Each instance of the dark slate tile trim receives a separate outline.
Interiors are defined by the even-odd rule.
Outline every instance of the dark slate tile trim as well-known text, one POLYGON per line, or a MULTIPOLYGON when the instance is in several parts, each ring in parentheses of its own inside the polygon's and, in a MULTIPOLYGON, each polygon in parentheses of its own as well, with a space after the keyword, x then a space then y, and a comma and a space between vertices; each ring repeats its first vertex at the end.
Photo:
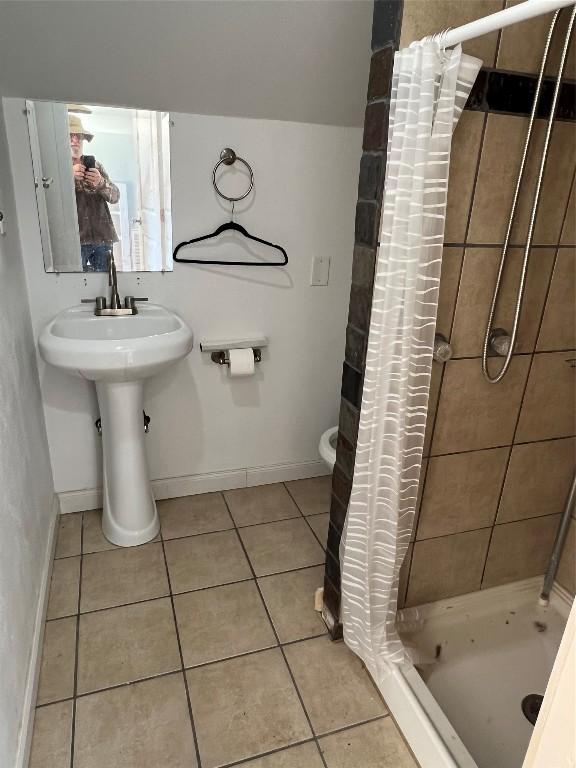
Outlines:
MULTIPOLYGON (((482 68, 472 89, 465 108, 470 110, 524 116, 530 115, 536 87, 537 75, 517 73, 488 68, 482 68)), ((562 84, 559 97, 556 119, 571 121, 576 120, 576 85, 574 81, 565 80, 562 84)), ((541 118, 549 117, 555 83, 554 77, 546 77, 543 83, 537 116, 541 118)))

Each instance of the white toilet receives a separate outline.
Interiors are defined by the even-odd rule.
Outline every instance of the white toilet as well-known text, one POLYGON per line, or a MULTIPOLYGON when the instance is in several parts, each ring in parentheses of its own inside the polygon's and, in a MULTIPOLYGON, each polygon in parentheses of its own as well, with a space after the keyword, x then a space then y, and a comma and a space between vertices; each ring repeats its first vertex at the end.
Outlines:
POLYGON ((332 472, 336 459, 336 448, 338 433, 338 426, 330 428, 323 433, 320 439, 319 448, 319 453, 332 472))

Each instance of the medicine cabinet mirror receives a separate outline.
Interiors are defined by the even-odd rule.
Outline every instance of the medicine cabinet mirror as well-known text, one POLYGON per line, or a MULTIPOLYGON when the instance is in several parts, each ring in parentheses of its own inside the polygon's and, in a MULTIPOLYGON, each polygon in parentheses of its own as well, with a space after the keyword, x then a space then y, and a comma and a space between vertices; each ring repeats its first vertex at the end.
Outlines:
POLYGON ((26 108, 45 270, 50 273, 107 271, 111 252, 118 271, 130 272, 172 270, 172 248, 169 119, 169 113, 116 107, 41 101, 26 101, 26 108))

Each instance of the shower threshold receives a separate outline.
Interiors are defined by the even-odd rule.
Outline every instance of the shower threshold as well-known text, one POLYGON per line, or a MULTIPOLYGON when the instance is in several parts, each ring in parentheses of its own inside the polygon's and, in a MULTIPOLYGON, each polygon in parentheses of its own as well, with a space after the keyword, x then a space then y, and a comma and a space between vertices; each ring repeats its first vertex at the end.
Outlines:
POLYGON ((533 728, 523 711, 522 701, 531 694, 544 694, 568 617, 572 598, 555 583, 547 608, 537 604, 543 578, 536 577, 522 581, 399 611, 399 627, 405 646, 412 648, 414 663, 392 668, 377 681, 380 689, 422 768, 521 768, 533 728))

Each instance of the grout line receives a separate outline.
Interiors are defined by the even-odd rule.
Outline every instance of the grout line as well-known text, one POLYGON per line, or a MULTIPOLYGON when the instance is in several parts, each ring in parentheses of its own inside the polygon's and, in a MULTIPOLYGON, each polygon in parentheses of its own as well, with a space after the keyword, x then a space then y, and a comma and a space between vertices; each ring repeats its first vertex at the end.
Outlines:
POLYGON ((159 535, 162 547, 165 569, 169 588, 173 619, 181 665, 180 673, 183 679, 186 697, 195 750, 197 764, 197 768, 202 768, 202 765, 196 728, 193 713, 191 698, 185 668, 180 635, 175 607, 170 575, 166 556, 165 545, 160 523, 159 535))
POLYGON ((77 604, 76 627, 75 653, 74 668, 73 700, 72 709, 71 737, 70 742, 70 768, 74 768, 75 735, 76 721, 76 704, 78 684, 79 645, 80 623, 80 610, 82 590, 83 557, 82 553, 83 549, 84 527, 84 515, 82 512, 81 519, 80 542, 80 562, 78 588, 78 599, 77 604))
MULTIPOLYGON (((471 249, 469 248, 502 249, 503 247, 503 243, 493 243, 489 242, 485 243, 461 242, 444 242, 443 247, 471 249)), ((561 249, 572 249, 576 247, 576 244, 560 244, 551 243, 547 244, 531 244, 531 250, 555 250, 557 247, 561 249)), ((509 248, 510 250, 519 249, 525 249, 526 243, 521 242, 510 244, 509 248)))
MULTIPOLYGON (((271 616, 267 605, 263 595, 254 569, 237 527, 235 527, 237 536, 252 573, 260 598, 277 641, 277 645, 284 660, 285 665, 290 677, 306 719, 321 758, 324 768, 328 767, 319 746, 318 740, 316 735, 299 689, 292 671, 288 663, 285 652, 280 642, 279 636, 271 616)), ((309 599, 313 600, 313 594, 309 599)), ((228 505, 226 498, 224 502, 228 505)))

